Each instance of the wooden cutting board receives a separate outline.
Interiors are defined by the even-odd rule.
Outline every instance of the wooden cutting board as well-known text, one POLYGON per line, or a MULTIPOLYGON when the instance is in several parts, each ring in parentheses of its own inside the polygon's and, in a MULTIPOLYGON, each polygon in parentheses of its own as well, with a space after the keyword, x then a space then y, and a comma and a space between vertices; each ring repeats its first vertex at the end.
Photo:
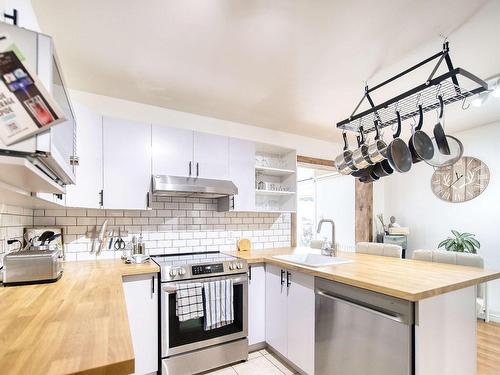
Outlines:
POLYGON ((243 239, 239 239, 237 243, 238 249, 238 251, 249 251, 251 248, 251 242, 249 239, 241 238, 243 239))

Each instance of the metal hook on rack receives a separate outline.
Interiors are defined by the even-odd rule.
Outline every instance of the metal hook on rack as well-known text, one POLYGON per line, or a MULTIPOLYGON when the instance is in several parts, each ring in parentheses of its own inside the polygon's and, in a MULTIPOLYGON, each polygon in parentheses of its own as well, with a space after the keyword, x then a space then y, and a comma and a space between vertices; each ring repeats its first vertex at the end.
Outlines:
POLYGON ((465 106, 466 101, 467 97, 464 97, 463 101, 462 102, 462 110, 466 110, 469 109, 469 108, 471 104, 469 102, 467 106, 465 106))

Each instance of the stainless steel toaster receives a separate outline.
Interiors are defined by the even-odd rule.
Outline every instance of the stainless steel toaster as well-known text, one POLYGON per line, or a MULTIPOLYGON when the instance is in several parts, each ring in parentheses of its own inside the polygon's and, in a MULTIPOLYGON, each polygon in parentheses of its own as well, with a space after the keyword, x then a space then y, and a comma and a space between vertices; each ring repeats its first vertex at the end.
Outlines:
POLYGON ((56 281, 61 277, 63 270, 60 254, 60 250, 21 250, 6 254, 3 259, 3 286, 21 284, 30 284, 56 281))

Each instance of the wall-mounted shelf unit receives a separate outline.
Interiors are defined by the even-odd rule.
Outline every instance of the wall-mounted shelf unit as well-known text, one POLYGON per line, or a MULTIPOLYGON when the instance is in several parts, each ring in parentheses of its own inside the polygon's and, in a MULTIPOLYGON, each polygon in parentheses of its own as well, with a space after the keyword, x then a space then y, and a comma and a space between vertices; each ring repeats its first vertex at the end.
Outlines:
POLYGON ((262 212, 296 212, 297 169, 296 154, 295 150, 264 144, 256 144, 255 161, 255 210, 262 212))

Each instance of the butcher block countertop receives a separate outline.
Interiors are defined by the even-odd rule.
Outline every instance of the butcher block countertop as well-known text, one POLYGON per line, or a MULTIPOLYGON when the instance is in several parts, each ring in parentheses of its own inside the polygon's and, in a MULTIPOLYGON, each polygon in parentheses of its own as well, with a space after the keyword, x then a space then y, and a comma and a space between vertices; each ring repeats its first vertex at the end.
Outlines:
POLYGON ((132 373, 134 369, 134 355, 121 276, 160 272, 158 265, 153 262, 129 265, 120 260, 99 260, 64 263, 64 272, 61 278, 54 283, 20 286, 0 287, 0 373, 5 374, 61 374, 74 373, 90 375, 132 373))
POLYGON ((339 253, 337 256, 354 260, 353 263, 342 264, 315 268, 299 265, 273 258, 274 255, 279 255, 310 252, 319 252, 308 248, 297 248, 289 247, 272 249, 254 250, 239 252, 224 252, 246 260, 250 264, 264 263, 271 264, 330 280, 377 292, 411 301, 416 301, 500 278, 500 272, 496 271, 446 264, 353 253, 339 253))

